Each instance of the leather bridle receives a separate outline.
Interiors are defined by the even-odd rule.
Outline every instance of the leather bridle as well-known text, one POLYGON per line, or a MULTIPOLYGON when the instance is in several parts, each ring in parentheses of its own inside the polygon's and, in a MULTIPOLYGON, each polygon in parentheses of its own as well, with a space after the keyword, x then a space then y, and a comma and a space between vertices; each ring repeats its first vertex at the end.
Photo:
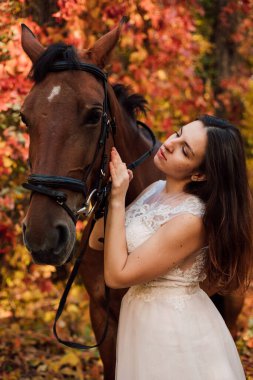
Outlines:
MULTIPOLYGON (((94 215, 88 229, 88 235, 85 246, 76 260, 62 296, 56 314, 53 328, 54 334, 59 342, 71 348, 84 349, 94 348, 100 345, 105 338, 108 326, 109 318, 109 289, 105 285, 105 293, 107 313, 104 330, 102 336, 97 344, 89 346, 70 341, 63 340, 57 335, 56 324, 63 311, 70 288, 76 276, 88 243, 89 238, 96 220, 101 216, 105 216, 106 221, 107 207, 107 199, 110 191, 111 183, 106 178, 106 172, 108 165, 108 158, 106 152, 106 142, 111 133, 114 142, 116 130, 115 120, 111 113, 110 105, 108 97, 108 89, 107 74, 95 65, 81 62, 71 63, 64 61, 57 61, 51 65, 49 71, 55 72, 55 71, 78 70, 84 71, 94 75, 97 79, 102 80, 104 92, 103 110, 101 126, 101 132, 95 154, 91 163, 85 172, 82 180, 69 177, 37 174, 32 174, 28 176, 27 182, 23 184, 23 187, 35 193, 43 194, 55 200, 67 212, 75 225, 81 213, 87 217, 92 214, 94 215), (84 207, 76 211, 71 210, 67 203, 67 194, 59 189, 65 189, 83 194, 85 200, 84 207), (100 168, 93 188, 88 195, 86 182, 102 149, 102 155, 100 168)), ((156 139, 152 131, 142 121, 137 121, 137 124, 149 132, 152 140, 152 147, 138 159, 127 166, 130 169, 134 169, 151 155, 156 143, 156 139)))
MULTIPOLYGON (((110 106, 108 98, 107 78, 107 74, 95 65, 81 62, 71 63, 64 61, 59 61, 52 64, 49 70, 55 72, 55 71, 78 70, 84 71, 90 73, 102 81, 104 92, 103 111, 102 116, 101 131, 96 151, 92 163, 88 166, 88 170, 85 172, 83 180, 75 179, 70 177, 60 176, 53 176, 38 174, 32 174, 28 177, 27 182, 23 184, 23 187, 31 191, 45 195, 55 200, 68 213, 75 225, 81 213, 87 216, 104 204, 104 200, 110 189, 110 183, 104 184, 106 167, 108 163, 108 158, 106 152, 106 141, 111 132, 113 139, 116 132, 116 125, 114 119, 111 114, 110 106), (56 190, 60 188, 69 190, 83 194, 85 201, 84 206, 80 209, 76 211, 71 210, 67 204, 67 194, 62 191, 56 190), (98 177, 95 186, 88 195, 86 183, 101 149, 103 150, 102 159, 98 177), (93 201, 94 205, 92 206, 93 201)), ((137 121, 137 123, 147 130, 151 136, 153 144, 152 148, 138 159, 128 166, 129 169, 133 169, 145 160, 152 152, 155 145, 155 137, 153 133, 144 123, 137 121)))

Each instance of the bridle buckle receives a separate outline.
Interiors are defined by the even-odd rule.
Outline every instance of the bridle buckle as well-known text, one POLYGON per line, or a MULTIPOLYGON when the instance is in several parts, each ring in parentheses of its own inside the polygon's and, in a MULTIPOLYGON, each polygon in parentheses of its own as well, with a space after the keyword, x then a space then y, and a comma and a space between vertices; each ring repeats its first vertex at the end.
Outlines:
POLYGON ((92 191, 85 202, 84 206, 78 210, 77 209, 77 213, 78 215, 82 214, 86 217, 88 217, 94 210, 97 204, 97 202, 96 201, 92 207, 91 206, 91 202, 93 195, 97 193, 97 189, 93 189, 92 191))

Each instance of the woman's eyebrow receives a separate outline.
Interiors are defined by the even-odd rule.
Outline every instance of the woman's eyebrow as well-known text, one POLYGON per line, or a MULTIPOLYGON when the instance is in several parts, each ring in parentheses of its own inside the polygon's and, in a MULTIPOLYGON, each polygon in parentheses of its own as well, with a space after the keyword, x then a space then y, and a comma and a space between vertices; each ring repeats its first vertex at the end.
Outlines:
MULTIPOLYGON (((185 141, 184 142, 185 144, 192 154, 194 157, 195 155, 192 149, 189 144, 185 141)), ((181 130, 181 136, 183 133, 183 128, 184 128, 182 125, 181 130)))

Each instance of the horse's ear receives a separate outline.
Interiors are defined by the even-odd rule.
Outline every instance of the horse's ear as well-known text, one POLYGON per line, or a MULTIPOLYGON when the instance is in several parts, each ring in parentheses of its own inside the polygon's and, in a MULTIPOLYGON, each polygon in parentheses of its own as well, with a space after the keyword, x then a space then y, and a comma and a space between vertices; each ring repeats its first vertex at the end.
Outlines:
POLYGON ((32 32, 25 24, 21 24, 22 28, 21 37, 21 41, 22 47, 25 52, 29 57, 33 63, 35 63, 45 50, 45 49, 40 43, 33 33, 32 32))
POLYGON ((91 58, 93 63, 97 65, 98 67, 103 68, 108 63, 110 56, 111 53, 118 41, 123 24, 127 22, 128 18, 124 16, 121 20, 118 26, 100 38, 100 39, 96 41, 94 45, 86 54, 88 53, 88 54, 91 58))

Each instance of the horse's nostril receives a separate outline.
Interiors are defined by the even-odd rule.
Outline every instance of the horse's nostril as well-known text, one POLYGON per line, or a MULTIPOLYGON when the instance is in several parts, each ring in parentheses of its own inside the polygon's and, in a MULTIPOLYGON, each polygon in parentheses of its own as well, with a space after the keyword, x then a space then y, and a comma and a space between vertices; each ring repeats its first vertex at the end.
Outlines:
POLYGON ((57 254, 61 252, 63 246, 64 247, 66 245, 69 238, 69 231, 67 227, 68 226, 62 225, 58 225, 56 228, 58 232, 58 241, 56 247, 58 248, 56 248, 54 253, 57 254))

